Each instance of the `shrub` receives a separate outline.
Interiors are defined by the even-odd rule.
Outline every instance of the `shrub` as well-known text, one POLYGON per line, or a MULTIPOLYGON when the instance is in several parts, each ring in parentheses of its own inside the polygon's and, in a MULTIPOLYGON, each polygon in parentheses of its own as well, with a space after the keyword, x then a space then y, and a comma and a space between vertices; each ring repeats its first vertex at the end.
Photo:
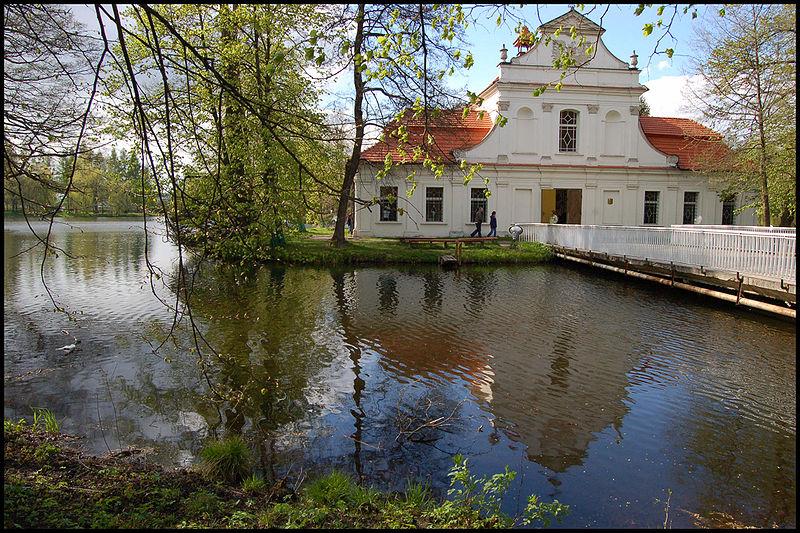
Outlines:
POLYGON ((235 482, 243 478, 249 473, 251 465, 251 455, 250 450, 242 438, 238 436, 233 436, 225 439, 212 441, 200 452, 201 461, 198 468, 201 474, 208 480, 216 480, 221 479, 230 483, 235 482))

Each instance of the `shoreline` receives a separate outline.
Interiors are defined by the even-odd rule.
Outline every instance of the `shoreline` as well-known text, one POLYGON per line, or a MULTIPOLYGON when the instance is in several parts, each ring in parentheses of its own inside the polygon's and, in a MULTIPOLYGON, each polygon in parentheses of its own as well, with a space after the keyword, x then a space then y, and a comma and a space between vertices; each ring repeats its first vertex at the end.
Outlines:
MULTIPOLYGON (((552 518, 559 520, 568 513, 568 507, 557 502, 536 504, 533 517, 507 516, 475 494, 468 498, 441 499, 434 496, 427 484, 410 482, 404 493, 385 493, 359 485, 347 475, 337 471, 292 481, 284 478, 268 481, 252 476, 226 480, 217 470, 212 477, 201 467, 171 469, 148 462, 139 449, 121 449, 99 457, 85 454, 77 443, 82 438, 28 426, 26 422, 4 419, 4 528, 138 528, 153 529, 176 528, 460 528, 513 527, 527 517, 548 526, 552 518)), ((458 472, 465 481, 486 482, 470 476, 465 459, 456 456, 452 472, 458 472)))

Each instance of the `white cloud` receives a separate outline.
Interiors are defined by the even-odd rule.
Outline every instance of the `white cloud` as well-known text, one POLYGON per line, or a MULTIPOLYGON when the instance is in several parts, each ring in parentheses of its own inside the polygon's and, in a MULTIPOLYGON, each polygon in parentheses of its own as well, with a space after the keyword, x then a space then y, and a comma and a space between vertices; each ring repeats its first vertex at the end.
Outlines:
POLYGON ((700 112, 689 105, 690 87, 697 87, 703 82, 699 76, 665 76, 651 80, 645 83, 649 90, 643 95, 650 108, 652 116, 687 118, 698 120, 700 116, 700 112))
POLYGON ((659 71, 664 70, 670 68, 670 62, 666 60, 658 61, 657 68, 659 71))

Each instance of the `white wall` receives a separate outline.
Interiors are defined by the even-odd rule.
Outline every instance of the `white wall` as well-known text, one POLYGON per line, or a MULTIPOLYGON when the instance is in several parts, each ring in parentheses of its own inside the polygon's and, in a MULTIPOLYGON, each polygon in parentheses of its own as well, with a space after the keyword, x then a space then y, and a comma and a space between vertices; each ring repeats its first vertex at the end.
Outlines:
MULTIPOLYGON (((374 170, 363 163, 357 181, 357 195, 366 199, 379 196, 379 186, 398 186, 398 206, 407 212, 398 216, 398 222, 380 222, 380 205, 373 205, 371 213, 363 207, 356 210, 356 235, 393 237, 414 236, 445 236, 470 235, 475 225, 469 222, 470 188, 487 186, 491 194, 487 201, 487 223, 481 228, 484 235, 489 232, 488 215, 497 210, 498 236, 506 236, 509 225, 514 222, 540 222, 541 189, 582 189, 581 224, 604 224, 603 215, 608 196, 605 191, 616 191, 620 210, 620 225, 643 225, 645 191, 659 191, 658 225, 682 224, 684 191, 698 191, 698 211, 704 224, 720 224, 722 220, 722 202, 715 191, 711 190, 702 177, 679 170, 574 169, 566 168, 545 169, 518 165, 495 166, 483 169, 467 186, 457 172, 437 180, 420 168, 416 174, 417 186, 411 197, 405 193, 412 188, 406 179, 408 167, 395 168, 381 183, 373 181, 374 170), (425 222, 425 190, 426 186, 444 187, 444 200, 443 222, 425 222), (516 217, 523 212, 529 212, 531 219, 521 220, 516 217), (490 179, 488 186, 484 185, 483 177, 490 179)), ((752 211, 736 216, 736 225, 752 225, 754 221, 752 211)))

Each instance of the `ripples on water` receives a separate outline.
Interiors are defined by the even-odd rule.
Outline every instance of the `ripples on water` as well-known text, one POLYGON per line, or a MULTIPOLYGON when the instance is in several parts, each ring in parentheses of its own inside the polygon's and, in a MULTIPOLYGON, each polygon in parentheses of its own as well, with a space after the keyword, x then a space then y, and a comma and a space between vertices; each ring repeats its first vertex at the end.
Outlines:
MULTIPOLYGON (((506 509, 515 512, 519 497, 533 492, 571 504, 573 511, 564 526, 660 527, 670 489, 673 527, 693 525, 689 512, 705 516, 722 512, 748 525, 795 525, 796 360, 794 325, 688 295, 587 270, 549 265, 526 268, 465 268, 453 273, 431 268, 400 269, 204 268, 193 289, 193 308, 203 333, 221 354, 209 378, 242 394, 241 403, 214 408, 183 331, 156 356, 150 352, 171 325, 171 314, 152 295, 145 258, 145 235, 138 221, 91 222, 57 227, 56 240, 73 258, 48 261, 45 277, 55 296, 78 314, 74 323, 51 311, 39 277, 39 254, 13 256, 34 243, 23 224, 6 221, 4 247, 5 416, 30 415, 30 406, 50 406, 63 422, 64 431, 87 434, 87 445, 98 452, 127 443, 155 449, 153 456, 166 464, 190 463, 206 436, 242 430, 255 440, 263 468, 285 472, 289 465, 337 466, 383 488, 401 488, 406 477, 428 478, 441 489, 454 453, 466 453, 476 474, 496 473, 508 465, 519 473, 506 509), (57 348, 71 341, 62 328, 81 339, 80 349, 65 356, 57 348), (419 427, 434 418, 442 421, 438 429, 419 427)), ((148 258, 168 274, 174 273, 175 249, 154 234, 147 241, 148 258)), ((154 281, 156 293, 174 306, 167 278, 154 281)))

